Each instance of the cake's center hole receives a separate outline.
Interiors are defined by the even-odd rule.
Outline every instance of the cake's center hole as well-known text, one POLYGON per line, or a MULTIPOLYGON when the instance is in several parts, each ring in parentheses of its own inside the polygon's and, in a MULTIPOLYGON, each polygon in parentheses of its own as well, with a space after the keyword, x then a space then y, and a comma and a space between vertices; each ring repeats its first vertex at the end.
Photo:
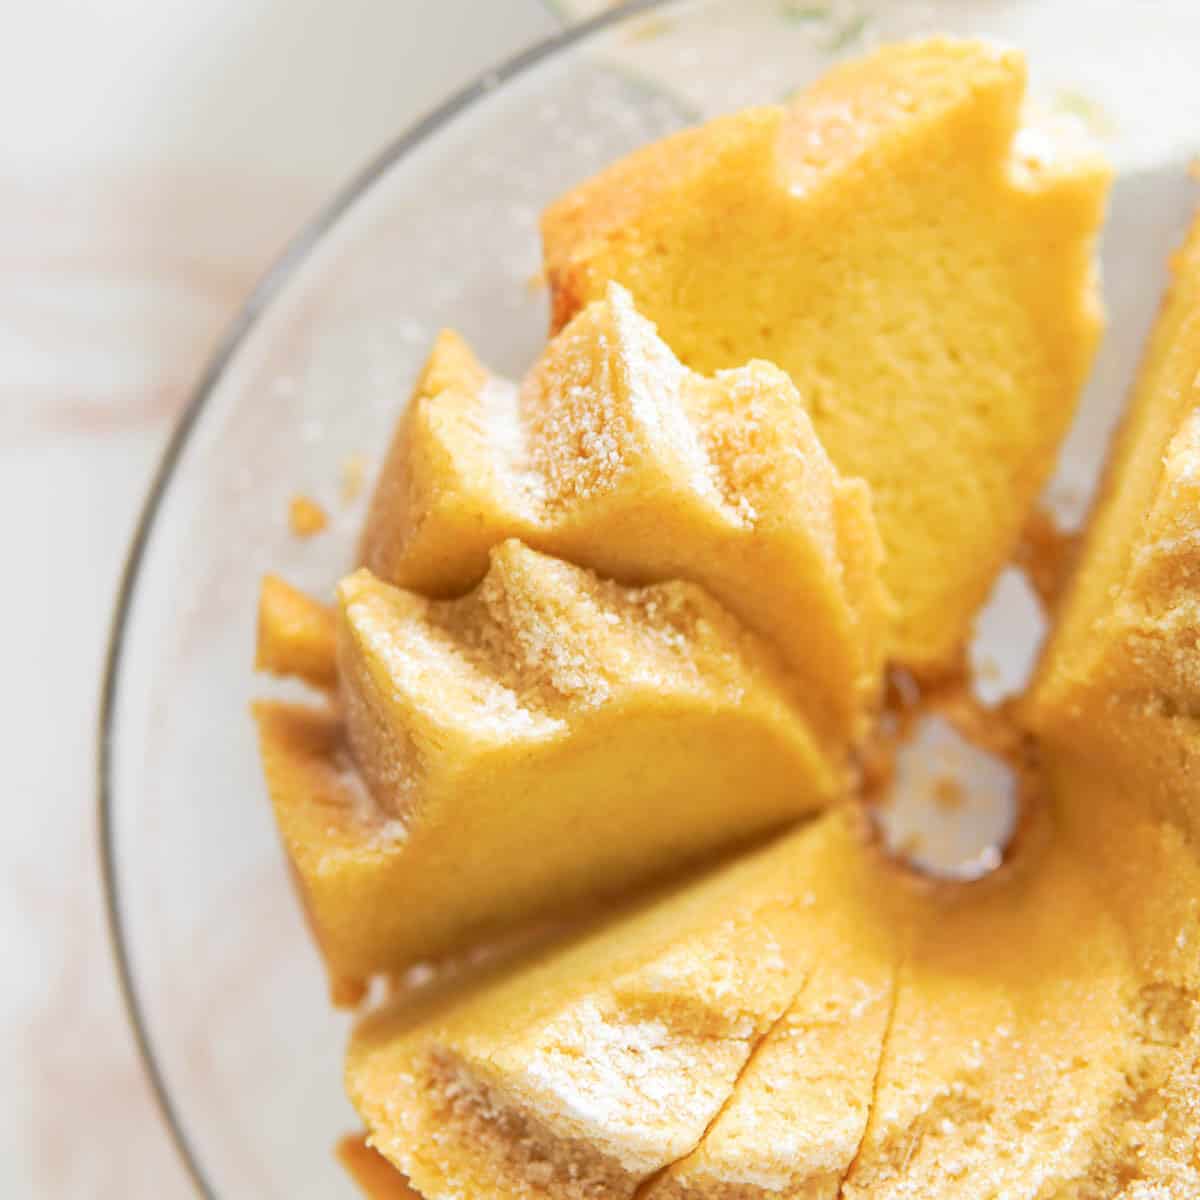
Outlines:
POLYGON ((976 880, 999 867, 1018 821, 1020 788, 1017 773, 1005 757, 970 740, 948 716, 933 712, 915 717, 906 736, 895 751, 888 787, 872 810, 884 841, 892 853, 920 872, 936 877, 963 881, 976 880))
POLYGON ((977 624, 977 632, 967 654, 962 678, 925 690, 905 674, 893 676, 878 758, 867 771, 867 796, 879 832, 890 852, 916 870, 934 877, 963 881, 976 880, 999 867, 1021 817, 1020 737, 1006 706, 1026 689, 1046 627, 1043 604, 1025 572, 1014 567, 1003 572, 977 624))

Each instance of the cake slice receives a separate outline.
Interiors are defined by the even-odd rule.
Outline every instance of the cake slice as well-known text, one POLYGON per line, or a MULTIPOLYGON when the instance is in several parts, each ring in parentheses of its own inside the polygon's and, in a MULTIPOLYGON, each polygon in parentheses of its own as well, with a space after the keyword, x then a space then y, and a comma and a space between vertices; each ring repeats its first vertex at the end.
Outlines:
POLYGON ((1200 224, 1198 220, 1173 263, 1173 282, 1154 330, 1054 636, 1048 642, 1026 712, 1037 734, 1064 836, 1093 870, 1107 905, 1125 928, 1143 980, 1137 997, 1144 1054, 1129 1080, 1127 1099, 1100 1140, 1082 1194, 1138 1198, 1200 1195, 1200 1165, 1195 1134, 1200 1125, 1200 679, 1200 224))
POLYGON ((753 629, 772 641, 804 683, 810 718, 841 744, 859 737, 880 690, 888 607, 880 580, 881 549, 865 484, 842 478, 827 457, 787 375, 760 361, 706 377, 683 368, 619 285, 611 285, 553 340, 520 389, 490 375, 455 335, 441 336, 397 432, 380 479, 362 540, 362 562, 382 579, 433 597, 461 595, 483 578, 492 546, 510 537, 630 585, 680 579, 695 582, 753 629))
MULTIPOLYGON (((602 928, 578 943, 448 1002, 441 1011, 370 1018, 356 1031, 347 1063, 347 1086, 377 1149, 403 1170, 428 1200, 560 1197, 575 1200, 653 1195, 671 1164, 685 1162, 712 1125, 731 1118, 727 1105, 749 1072, 762 1072, 766 1052, 775 1057, 789 1013, 818 1060, 842 1077, 824 1093, 818 1078, 805 1079, 809 1097, 845 1103, 847 1110, 812 1111, 791 1136, 816 1155, 845 1157, 869 1097, 871 1080, 839 1062, 848 1031, 822 1018, 808 997, 825 996, 835 1005, 827 1017, 854 1011, 846 996, 830 993, 825 957, 841 963, 839 941, 853 938, 856 914, 881 933, 878 941, 856 951, 870 961, 867 976, 885 991, 896 952, 881 931, 899 920, 888 886, 872 883, 858 857, 865 853, 845 818, 834 814, 602 928), (825 1147, 817 1133, 822 1128, 837 1140, 825 1147)), ((850 993, 874 1005, 878 993, 846 979, 850 993)))
POLYGON ((1162 677, 1165 670, 1177 676, 1176 682, 1200 691, 1200 681, 1194 673, 1186 682, 1177 675, 1189 665, 1180 645, 1181 627, 1195 623, 1195 609, 1187 611, 1187 602, 1195 604, 1198 564, 1195 478, 1200 439, 1200 218, 1172 262, 1173 281, 1150 339, 1129 409, 1112 454, 1098 502, 1091 517, 1084 551, 1058 616, 1054 637, 1048 645, 1034 693, 1034 710, 1040 725, 1070 719, 1084 693, 1097 692, 1115 682, 1127 692, 1133 681, 1121 682, 1123 673, 1133 666, 1141 687, 1148 685, 1147 669, 1162 677), (1161 649, 1153 666, 1144 652, 1140 665, 1131 662, 1136 643, 1143 652, 1161 649))
POLYGON ((1096 1138, 1093 1155, 1076 1194, 1119 1197, 1123 1200, 1200 1195, 1200 1160, 1195 1133, 1200 1126, 1200 847, 1195 840, 1200 802, 1195 721, 1149 715, 1116 692, 1107 703, 1095 703, 1087 736, 1075 725, 1066 740, 1043 742, 1041 753, 1062 836, 1093 875, 1102 902, 1124 930, 1140 978, 1133 1000, 1137 1054, 1122 1097, 1096 1138))
POLYGON ((1200 792, 1200 498, 1200 220, 1174 261, 1174 281, 1150 341, 1128 415, 1117 441, 1082 554, 1026 706, 1027 719, 1044 744, 1059 752, 1107 764, 1127 778, 1141 777, 1139 805, 1179 824, 1189 837, 1200 835, 1199 812, 1190 798, 1200 792))
POLYGON ((1196 1142, 1200 1121, 1200 857, 1177 823, 1154 815, 1156 808, 1198 806, 1200 795, 1193 783, 1185 794, 1154 795, 1174 788, 1173 776, 1159 776, 1152 767, 1114 766, 1098 759, 1047 747, 1047 767, 1063 835, 1093 875, 1104 904, 1124 929, 1139 978, 1133 997, 1135 1053, 1124 1090, 1108 1121, 1096 1132, 1090 1161, 1074 1195, 1111 1197, 1132 1200, 1200 1196, 1200 1156, 1196 1142))
POLYGON ((1035 1198, 1111 1195, 1078 1188, 1126 1095, 1127 1077, 1143 1061, 1134 1010, 1140 981, 1121 929, 1107 912, 1087 870, 1065 846, 1055 843, 1039 859, 1018 865, 1019 876, 931 898, 913 956, 903 968, 866 1136, 840 1193, 848 1200, 963 1200, 986 1197, 1035 1198))
POLYGON ((697 1150, 667 1170, 643 1194, 646 1200, 764 1200, 768 1197, 857 1198, 1091 1197, 1116 1195, 1099 1187, 1116 1163, 1133 1164, 1138 1129, 1130 1114, 1146 1113, 1148 1079, 1163 1079, 1162 1062, 1182 1059, 1159 1047, 1161 1017, 1147 1012, 1147 989, 1122 925, 1107 911, 1091 869, 1069 844, 1055 844, 1043 851, 1026 847, 1004 876, 969 889, 927 885, 871 914, 848 888, 809 944, 822 946, 816 967, 789 1014, 761 1045, 697 1150))
MULTIPOLYGON (((1043 710, 1047 735, 1040 750, 1063 837, 1092 872, 1104 903, 1124 930, 1140 977, 1134 1000, 1138 1053, 1119 1104, 1095 1140, 1095 1150, 1077 1194, 1119 1197, 1123 1200, 1200 1195, 1200 1161, 1195 1133, 1200 1126, 1200 815, 1200 733, 1195 718, 1176 711, 1180 683, 1174 660, 1180 647, 1138 653, 1147 607, 1128 609, 1138 588, 1127 586, 1112 592, 1112 611, 1093 625, 1097 653, 1091 685, 1075 693, 1080 710, 1065 715, 1052 707, 1043 710)), ((1152 535, 1134 556, 1142 561, 1129 577, 1154 578, 1152 535)), ((1156 588, 1147 608, 1156 609, 1166 593, 1156 588)), ((1173 625, 1167 645, 1182 632, 1182 625, 1173 625)))
POLYGON ((692 1196, 721 1200, 765 1200, 769 1197, 834 1197, 857 1154, 865 1132, 884 1043, 894 1005, 898 969, 909 947, 910 921, 919 909, 919 892, 851 837, 848 827, 831 824, 822 856, 811 865, 797 900, 808 912, 803 952, 814 964, 793 1004, 754 1051, 733 1092, 697 1147, 646 1184, 638 1200, 684 1200, 692 1196))
MULTIPOLYGON (((1155 490, 1131 529, 1118 564, 1102 512, 1092 536, 1095 553, 1085 552, 1058 631, 1048 647, 1030 703, 1031 718, 1039 732, 1048 740, 1080 746, 1091 741, 1099 754, 1121 754, 1149 765, 1167 745, 1177 746, 1188 727, 1199 738, 1200 700, 1200 375, 1192 395, 1193 406, 1177 433, 1155 459, 1155 490), (1115 569, 1108 575, 1097 574, 1104 558, 1115 569)), ((1121 495, 1137 490, 1123 475, 1116 485, 1121 495)))
POLYGON ((273 704, 257 707, 264 761, 280 830, 332 975, 350 995, 349 981, 434 958, 537 917, 554 917, 724 847, 765 833, 837 798, 844 766, 822 754, 794 702, 793 683, 766 648, 695 585, 673 583, 630 590, 509 541, 494 549, 488 574, 474 592, 458 601, 431 601, 379 582, 364 569, 339 588, 339 661, 344 730, 332 719, 273 704))
POLYGON ((1103 164, 1056 129, 1019 126, 1025 69, 1020 55, 977 42, 936 39, 894 46, 836 68, 787 107, 749 109, 642 149, 554 203, 543 217, 543 235, 556 329, 618 281, 686 366, 705 373, 764 358, 787 371, 837 469, 870 484, 886 554, 883 577, 898 606, 890 651, 908 667, 929 672, 951 666, 1050 469, 1089 368, 1101 324, 1092 253, 1109 176, 1103 164))

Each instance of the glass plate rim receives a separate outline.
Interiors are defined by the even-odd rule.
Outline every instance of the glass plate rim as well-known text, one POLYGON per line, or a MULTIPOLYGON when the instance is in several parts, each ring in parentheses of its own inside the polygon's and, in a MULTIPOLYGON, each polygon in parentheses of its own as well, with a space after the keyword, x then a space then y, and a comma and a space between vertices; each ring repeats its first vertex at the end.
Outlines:
POLYGON ((475 77, 393 139, 352 176, 291 240, 254 286, 210 356, 171 431, 142 500, 120 572, 102 668, 95 748, 95 777, 99 855, 106 926, 122 1004, 140 1062, 168 1138, 196 1193, 206 1200, 220 1200, 189 1137, 185 1124, 167 1085, 146 1021, 126 936, 116 858, 112 768, 117 698, 132 606, 152 534, 174 473, 209 401, 266 310, 336 224, 399 162, 489 95, 549 59, 630 18, 668 5, 678 0, 629 0, 580 23, 554 32, 475 77))

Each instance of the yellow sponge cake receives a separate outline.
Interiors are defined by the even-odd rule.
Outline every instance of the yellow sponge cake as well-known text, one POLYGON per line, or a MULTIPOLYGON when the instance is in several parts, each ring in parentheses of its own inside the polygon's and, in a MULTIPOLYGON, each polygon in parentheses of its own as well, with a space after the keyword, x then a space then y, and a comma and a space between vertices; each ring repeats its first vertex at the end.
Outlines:
POLYGON ((860 735, 879 691, 888 609, 880 579, 881 549, 865 484, 840 477, 823 449, 787 375, 760 361, 705 378, 683 367, 619 286, 613 285, 554 339, 519 390, 483 370, 454 336, 441 337, 397 433, 380 479, 362 541, 363 561, 378 577, 429 596, 459 596, 483 577, 491 548, 509 536, 630 585, 682 578, 698 584, 753 629, 771 639, 806 685, 810 716, 842 744, 860 735))
POLYGON ((1107 185, 1107 170, 1091 154, 1018 126, 1025 71, 1020 55, 979 43, 936 39, 886 48, 831 71, 787 108, 760 108, 726 117, 645 148, 567 194, 544 214, 543 233, 556 328, 617 280, 687 366, 705 373, 762 358, 789 372, 836 467, 870 483, 886 553, 885 580, 898 606, 892 651, 907 666, 928 671, 946 667, 958 652, 1050 469, 1088 370, 1101 323, 1091 255, 1107 185))
POLYGON ((792 683, 768 649, 695 586, 675 583, 629 590, 510 541, 493 550, 491 570, 474 593, 457 601, 429 601, 357 573, 340 585, 339 656, 347 755, 332 720, 274 704, 258 706, 264 761, 280 828, 332 975, 343 982, 446 954, 471 940, 605 896, 725 845, 766 832, 836 798, 843 767, 822 754, 793 701, 792 683))
POLYGON ((1125 424, 1121 430, 1080 559, 1026 705, 1028 722, 1045 744, 1083 759, 1105 762, 1128 778, 1142 775, 1140 805, 1180 824, 1192 837, 1200 835, 1198 806, 1183 801, 1200 792, 1200 546, 1200 225, 1198 221, 1175 260, 1173 284, 1150 342, 1125 424))
POLYGON ((255 667, 277 675, 294 676, 320 689, 333 689, 337 682, 336 655, 336 625, 333 611, 274 575, 268 575, 263 579, 260 592, 255 667))
MULTIPOLYGON (((1099 703, 1143 709, 1147 715, 1197 715, 1200 710, 1200 464, 1200 378, 1198 374, 1191 407, 1178 430, 1153 460, 1154 489, 1124 544, 1124 555, 1114 576, 1100 576, 1100 555, 1085 557, 1033 695, 1032 707, 1040 724, 1048 729, 1087 725, 1099 703)), ((1133 495, 1137 485, 1120 475, 1119 496, 1133 495)), ((1096 542, 1110 552, 1111 541, 1096 542)))
POLYGON ((1195 834, 1200 827, 1200 760, 1194 719, 1147 714, 1141 700, 1122 697, 1118 690, 1107 703, 1092 704, 1089 724, 1058 727, 1069 736, 1045 741, 1041 750, 1062 836, 1092 873, 1104 904, 1125 931, 1139 978, 1134 1003, 1139 1019, 1142 1057, 1130 1076, 1123 1101, 1097 1139, 1082 1194, 1138 1198, 1200 1195, 1200 1157, 1196 1135, 1200 1124, 1200 861, 1195 834))
MULTIPOLYGON (((1172 285, 1149 343, 1128 413, 1110 460, 1101 495, 1090 521, 1085 550, 1057 620, 1033 697, 1038 720, 1054 720, 1056 711, 1071 708, 1082 691, 1105 682, 1097 674, 1118 650, 1115 623, 1140 625, 1153 638, 1154 612, 1137 615, 1136 608, 1167 601, 1152 599, 1157 584, 1146 576, 1147 567, 1166 574, 1167 592, 1177 611, 1188 585, 1195 586, 1197 566, 1184 524, 1195 510, 1195 463, 1200 395, 1200 219, 1172 261, 1172 285), (1111 630, 1103 636, 1094 636, 1098 625, 1111 630)), ((1167 633, 1159 614, 1159 637, 1167 633)), ((1143 649, 1149 649, 1146 636, 1139 639, 1143 649)))
POLYGON ((1142 1042, 1134 1008, 1139 978, 1118 925, 1108 913, 1088 869, 1065 846, 1054 844, 1034 861, 1016 864, 1017 877, 981 884, 978 892, 930 901, 914 954, 902 969, 868 1131, 841 1193, 848 1200, 906 1200, 1108 1195, 1076 1186, 1090 1170, 1098 1139, 1105 1135, 1126 1095, 1126 1078, 1142 1064, 1142 1042))
POLYGON ((369 1018, 355 1035, 347 1064, 347 1086, 377 1149, 404 1171, 428 1200, 609 1197, 645 1200, 762 1200, 778 1196, 956 1198, 1118 1195, 1092 1186, 1109 1177, 1111 1149, 1128 1165, 1139 1132, 1153 1150, 1150 1078, 1195 1096, 1167 1066, 1186 1062, 1178 1047, 1163 1048, 1162 1006, 1151 1001, 1122 926, 1106 909, 1095 880, 1067 843, 1055 843, 1018 873, 965 895, 947 896, 883 867, 838 813, 594 935, 429 1011, 369 1018))
MULTIPOLYGON (((863 851, 840 816, 832 816, 621 920, 434 1013, 369 1018, 356 1033, 347 1064, 348 1091, 367 1124, 373 1145, 400 1167, 426 1197, 470 1196, 475 1200, 521 1197, 630 1197, 700 1145, 764 1043, 779 1033, 798 1003, 797 1035, 811 1038, 818 1056, 825 1035, 844 1048, 845 1036, 803 1000, 812 979, 821 977, 825 951, 838 952, 838 938, 849 936, 854 915, 887 926, 898 900, 854 863, 863 851)), ((871 1073, 845 1071, 839 1092, 853 1105, 849 1117, 832 1111, 795 1134, 822 1155, 849 1158, 869 1100, 871 1073), (821 1129, 839 1139, 826 1147, 821 1129)), ((896 950, 881 936, 868 965, 877 992, 886 996, 896 950)), ((816 992, 849 1014, 845 996, 831 995, 825 981, 816 992)), ((878 997, 844 981, 869 1011, 878 997)), ((824 1056, 833 1071, 841 1070, 832 1047, 824 1056)), ((879 1024, 865 1017, 863 1031, 879 1024)))
POLYGON ((1117 441, 1078 567, 1025 709, 1039 740, 1063 835, 1093 871, 1108 906, 1125 928, 1143 980, 1137 998, 1145 1029, 1143 1062, 1130 1081, 1128 1100, 1098 1145, 1089 1177, 1090 1194, 1126 1197, 1200 1195, 1200 865, 1200 528, 1200 221, 1173 262, 1173 283, 1149 345, 1127 418, 1117 441))
POLYGON ((807 914, 802 952, 813 964, 791 1006, 757 1046, 725 1104, 697 1147, 646 1184, 638 1200, 676 1200, 696 1196, 748 1199, 771 1196, 833 1196, 855 1160, 864 1137, 901 965, 908 955, 919 898, 911 880, 895 876, 842 819, 833 816, 808 834, 811 844, 800 900, 807 914))
POLYGON ((1193 783, 1184 794, 1175 791, 1173 778, 1159 776, 1152 765, 1114 767, 1110 762, 1047 746, 1047 772, 1063 837, 1091 873, 1104 904, 1124 930, 1138 977, 1132 998, 1140 1054, 1112 1116, 1098 1132, 1079 1194, 1132 1199, 1200 1195, 1200 944, 1200 855, 1176 823, 1154 815, 1160 805, 1196 810, 1200 797, 1193 783))

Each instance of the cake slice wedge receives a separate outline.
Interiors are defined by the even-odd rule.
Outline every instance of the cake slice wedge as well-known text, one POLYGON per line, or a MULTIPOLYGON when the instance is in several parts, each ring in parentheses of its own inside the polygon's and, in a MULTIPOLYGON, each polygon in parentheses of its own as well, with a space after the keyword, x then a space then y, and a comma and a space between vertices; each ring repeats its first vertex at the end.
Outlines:
POLYGON ((1091 149, 1056 127, 1020 124, 1025 71, 1021 55, 980 42, 937 38, 892 46, 835 68, 786 107, 757 108, 713 121, 636 152, 553 203, 543 217, 543 240, 556 329, 618 281, 687 367, 707 373, 762 358, 789 372, 826 450, 840 471, 870 484, 885 552, 884 579, 898 606, 890 653, 911 669, 931 674, 952 665, 1049 472, 1089 369, 1101 322, 1092 255, 1109 173, 1091 149))
POLYGON ((832 743, 846 744, 862 736, 880 691, 889 606, 880 578, 882 552, 866 485, 839 475, 828 458, 788 376, 765 362, 752 362, 707 378, 684 368, 618 285, 611 285, 551 342, 520 388, 486 372, 455 335, 440 337, 396 435, 380 478, 362 540, 362 560, 379 578, 430 596, 461 596, 483 577, 492 547, 509 537, 632 586, 677 579, 698 583, 742 621, 775 644, 804 685, 810 718, 832 743))
MULTIPOLYGON (((347 1061, 347 1086, 377 1149, 402 1169, 429 1200, 469 1195, 475 1200, 623 1198, 654 1194, 664 1172, 693 1152, 739 1091, 792 1012, 813 1013, 803 999, 842 938, 854 939, 853 914, 881 929, 900 924, 903 901, 870 875, 858 858, 867 853, 845 814, 833 814, 619 919, 579 941, 445 1003, 441 1011, 371 1017, 356 1030, 347 1061)), ((831 1149, 809 1136, 807 1147, 827 1156, 847 1144, 837 1107, 809 1114, 813 1123, 796 1132, 801 1143, 821 1125, 839 1136, 831 1149)), ((816 1047, 829 1037, 823 1060, 835 1070, 845 1031, 817 1019, 806 1020, 803 1034, 816 1047)), ((871 1085, 849 1075, 831 1093, 847 1107, 851 1135, 871 1085)), ((896 957, 895 947, 881 937, 868 977, 885 978, 896 957)), ((810 1078, 808 1095, 819 1101, 821 1090, 810 1078)), ((854 995, 868 994, 846 979, 854 995)))
POLYGON ((1106 908, 1091 874, 1070 847, 1056 840, 1014 867, 1014 875, 930 896, 911 959, 902 968, 871 1116, 863 1143, 839 1193, 846 1200, 980 1200, 984 1197, 1036 1198, 1108 1195, 1079 1187, 1127 1094, 1127 1077, 1144 1062, 1136 1009, 1140 977, 1123 932, 1106 908))
POLYGON ((1136 1054, 1128 1071, 1124 1093, 1093 1141, 1093 1153, 1074 1194, 1133 1199, 1200 1195, 1200 1163, 1196 1132, 1200 1125, 1200 853, 1175 820, 1164 819, 1159 813, 1200 805, 1200 792, 1193 786, 1177 794, 1178 776, 1158 773, 1153 762, 1135 768, 1047 746, 1043 751, 1062 835, 1093 876, 1098 895, 1125 933, 1138 977, 1133 999, 1136 1054))
POLYGON ((1100 559, 1113 551, 1100 517, 1094 545, 1105 552, 1085 555, 1057 633, 1048 650, 1033 696, 1032 712, 1043 732, 1093 729, 1099 705, 1124 709, 1130 718, 1200 718, 1200 378, 1198 374, 1190 410, 1155 462, 1155 487, 1126 544, 1118 570, 1103 580, 1089 577, 1100 559), (1101 591, 1099 609, 1089 607, 1088 588, 1101 591))
POLYGON ((1025 707, 1029 727, 1057 754, 1105 763, 1128 780, 1140 776, 1138 807, 1176 823, 1192 841, 1200 836, 1200 810, 1191 798, 1200 793, 1200 224, 1198 220, 1173 263, 1173 282, 1148 347, 1128 413, 1117 440, 1081 556, 1025 707))
POLYGON ((1036 734, 1062 834, 1092 871, 1108 908, 1125 929, 1142 981, 1137 996, 1143 1053, 1137 1069, 1130 1072, 1126 1099, 1105 1130, 1079 1193, 1134 1198, 1200 1195, 1196 1131, 1200 1124, 1200 225, 1197 220, 1173 263, 1173 281, 1151 336, 1127 416, 1119 435, 1055 633, 1047 644, 1025 713, 1036 734))
POLYGON ((432 601, 388 586, 362 570, 340 586, 339 653, 341 721, 276 705, 257 706, 263 755, 280 831, 333 979, 346 982, 438 957, 536 918, 555 918, 736 843, 763 835, 839 798, 846 764, 823 753, 795 702, 794 682, 769 649, 694 585, 672 583, 630 590, 510 541, 494 548, 488 574, 473 593, 457 601, 432 601))
POLYGON ((885 1041, 895 1004, 898 973, 911 948, 912 924, 921 904, 920 887, 893 874, 894 869, 831 819, 822 856, 812 863, 796 901, 808 911, 803 952, 814 964, 795 1000, 754 1051, 727 1102, 695 1148, 645 1185, 638 1200, 684 1200, 693 1196, 724 1200, 763 1200, 778 1196, 832 1199, 855 1158, 864 1136, 885 1041))

